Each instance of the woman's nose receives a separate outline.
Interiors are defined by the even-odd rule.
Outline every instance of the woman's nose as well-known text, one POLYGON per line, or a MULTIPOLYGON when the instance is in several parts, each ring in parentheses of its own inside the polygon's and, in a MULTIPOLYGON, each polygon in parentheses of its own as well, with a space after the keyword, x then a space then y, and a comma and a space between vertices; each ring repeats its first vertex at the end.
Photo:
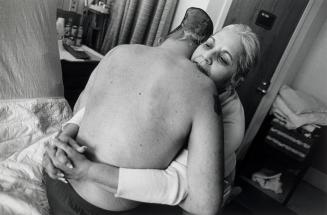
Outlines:
POLYGON ((210 53, 206 53, 202 55, 204 56, 203 57, 206 63, 206 64, 211 65, 212 63, 212 54, 210 53))

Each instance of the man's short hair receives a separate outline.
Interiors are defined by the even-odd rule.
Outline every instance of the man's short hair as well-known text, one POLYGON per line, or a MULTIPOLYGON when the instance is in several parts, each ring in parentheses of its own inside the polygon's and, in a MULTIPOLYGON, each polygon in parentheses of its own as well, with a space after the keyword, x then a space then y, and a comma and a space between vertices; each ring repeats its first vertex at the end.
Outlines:
POLYGON ((189 8, 188 8, 182 21, 180 25, 170 32, 167 37, 172 38, 174 38, 180 40, 188 40, 198 45, 205 41, 212 35, 213 31, 213 23, 209 15, 203 10, 199 8, 191 7, 189 8))

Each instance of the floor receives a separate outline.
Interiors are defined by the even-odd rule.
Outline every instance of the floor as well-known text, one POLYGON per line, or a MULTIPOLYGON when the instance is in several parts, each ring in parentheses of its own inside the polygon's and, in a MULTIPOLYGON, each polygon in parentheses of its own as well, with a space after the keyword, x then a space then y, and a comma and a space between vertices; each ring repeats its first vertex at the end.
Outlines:
POLYGON ((327 215, 327 193, 324 192, 305 182, 302 182, 297 188, 295 192, 289 202, 287 206, 292 210, 296 212, 299 215, 327 215))
POLYGON ((327 215, 327 194, 320 190, 305 182, 301 182, 286 207, 279 204, 266 197, 265 195, 250 187, 243 186, 243 192, 228 205, 225 208, 222 214, 225 215, 249 215, 253 214, 276 215, 327 215))

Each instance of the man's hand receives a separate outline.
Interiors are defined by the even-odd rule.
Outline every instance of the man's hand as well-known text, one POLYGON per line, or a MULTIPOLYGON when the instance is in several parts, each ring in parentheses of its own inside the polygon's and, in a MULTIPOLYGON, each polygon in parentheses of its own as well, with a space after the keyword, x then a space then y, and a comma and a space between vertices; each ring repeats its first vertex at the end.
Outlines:
POLYGON ((54 163, 53 164, 62 171, 67 179, 81 180, 85 180, 87 178, 89 169, 92 163, 92 162, 88 160, 85 156, 77 151, 72 147, 76 144, 77 144, 73 139, 69 139, 69 145, 61 141, 54 141, 54 147, 56 147, 58 152, 58 150, 62 150, 68 157, 71 162, 70 165, 61 161, 60 162, 56 162, 57 158, 56 157, 56 153, 53 152, 55 151, 50 151, 49 156, 54 163))

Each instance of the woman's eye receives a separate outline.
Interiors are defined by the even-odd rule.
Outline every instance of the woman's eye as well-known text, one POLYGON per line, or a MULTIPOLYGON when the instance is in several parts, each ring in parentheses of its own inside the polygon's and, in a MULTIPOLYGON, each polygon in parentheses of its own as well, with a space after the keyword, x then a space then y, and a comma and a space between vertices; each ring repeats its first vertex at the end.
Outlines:
POLYGON ((218 61, 222 63, 227 66, 228 65, 229 65, 228 59, 227 61, 224 57, 220 56, 218 56, 218 61))
POLYGON ((204 47, 206 48, 210 48, 212 46, 208 43, 204 43, 204 47))

